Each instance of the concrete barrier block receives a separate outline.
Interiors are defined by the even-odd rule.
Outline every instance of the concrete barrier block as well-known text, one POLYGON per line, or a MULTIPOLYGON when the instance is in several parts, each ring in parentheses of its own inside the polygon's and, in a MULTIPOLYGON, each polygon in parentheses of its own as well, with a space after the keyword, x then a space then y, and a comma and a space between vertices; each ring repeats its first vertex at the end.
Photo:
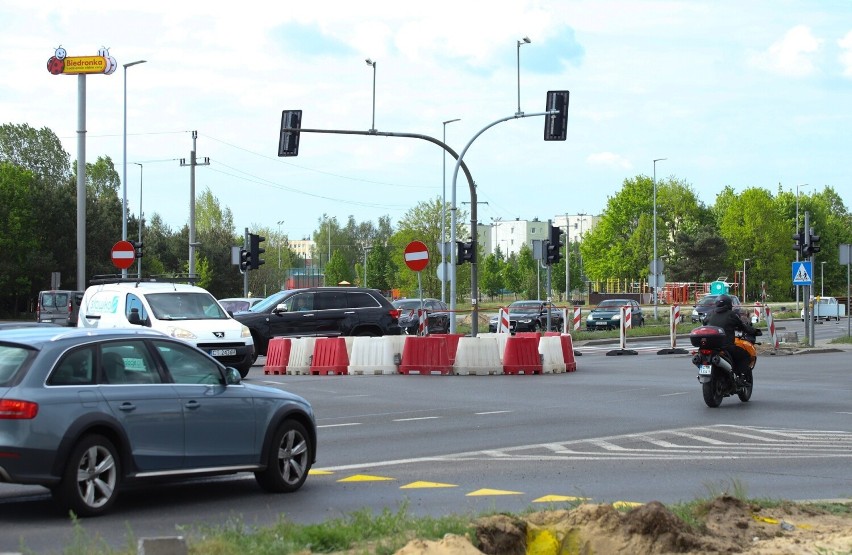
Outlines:
POLYGON ((299 338, 293 338, 291 343, 290 358, 286 371, 288 375, 309 375, 311 368, 311 362, 316 341, 316 337, 301 337, 299 338))
POLYGON ((352 346, 349 370, 349 374, 364 375, 395 374, 399 372, 395 360, 394 339, 393 335, 383 337, 355 337, 352 346))
POLYGON ((564 358, 561 338, 558 336, 545 336, 540 339, 539 344, 539 352, 542 356, 542 369, 543 373, 562 373, 566 372, 566 364, 564 358))
POLYGON ((165 537, 143 538, 139 539, 137 545, 137 555, 188 555, 188 547, 185 538, 181 536, 175 537, 165 537))
POLYGON ((481 375, 502 374, 503 370, 497 334, 486 334, 475 337, 463 337, 459 338, 453 369, 453 373, 459 375, 481 375))

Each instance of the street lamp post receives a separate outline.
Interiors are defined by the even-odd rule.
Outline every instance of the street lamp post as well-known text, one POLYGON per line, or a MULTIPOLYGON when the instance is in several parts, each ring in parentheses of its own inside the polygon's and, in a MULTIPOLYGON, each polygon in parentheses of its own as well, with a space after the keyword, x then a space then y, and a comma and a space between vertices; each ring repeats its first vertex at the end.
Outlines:
POLYGON ((281 227, 285 220, 281 220, 277 222, 278 230, 278 235, 277 239, 278 245, 278 266, 279 284, 279 288, 283 291, 283 282, 281 272, 281 227))
POLYGON ((667 158, 653 159, 653 250, 652 273, 654 281, 653 288, 654 320, 658 318, 658 306, 659 264, 657 254, 657 201, 656 162, 667 160, 667 158))
POLYGON ((515 116, 519 116, 523 115, 520 104, 520 73, 519 54, 520 46, 523 44, 528 44, 532 41, 526 36, 522 39, 517 41, 517 78, 518 100, 518 108, 515 116))
POLYGON ((376 80, 376 66, 377 62, 369 58, 368 57, 365 61, 367 65, 373 67, 373 77, 372 100, 372 125, 370 130, 371 134, 376 132, 375 123, 375 102, 376 80))
MULTIPOLYGON (((140 196, 138 224, 138 240, 141 249, 142 239, 143 217, 142 207, 143 191, 143 165, 140 163, 133 163, 140 167, 140 196)), ((137 277, 140 281, 142 277, 141 268, 142 258, 140 257, 136 259, 137 267, 137 277)))
MULTIPOLYGON (((800 187, 806 187, 810 185, 804 184, 801 185, 797 184, 796 187, 796 220, 794 233, 799 233, 799 191, 800 187)), ((796 310, 798 311, 800 308, 800 286, 796 284, 795 288, 796 292, 796 310)), ((797 249, 796 254, 796 261, 799 261, 799 252, 797 249)))
POLYGON ((363 246, 364 254, 364 264, 363 269, 364 273, 363 280, 363 287, 366 288, 367 286, 367 255, 369 251, 374 247, 371 246, 363 246))
POLYGON ((824 266, 826 262, 822 260, 821 265, 821 297, 824 297, 824 266))
MULTIPOLYGON (((123 92, 123 171, 122 184, 123 188, 122 203, 122 240, 127 241, 127 68, 146 62, 146 60, 139 60, 132 62, 123 64, 124 69, 123 92)), ((127 277, 127 269, 122 269, 122 276, 127 277)))
POLYGON ((742 304, 746 305, 746 296, 747 298, 746 289, 746 263, 752 259, 746 257, 743 262, 743 283, 742 300, 742 304))
MULTIPOLYGON (((442 148, 443 158, 443 170, 442 201, 441 240, 440 250, 442 271, 446 269, 445 252, 446 242, 446 151, 442 148)), ((446 292, 447 272, 444 271, 441 288, 441 298, 442 302, 446 302, 446 292)), ((443 141, 446 145, 446 128, 447 124, 460 121, 460 118, 443 121, 443 141)))

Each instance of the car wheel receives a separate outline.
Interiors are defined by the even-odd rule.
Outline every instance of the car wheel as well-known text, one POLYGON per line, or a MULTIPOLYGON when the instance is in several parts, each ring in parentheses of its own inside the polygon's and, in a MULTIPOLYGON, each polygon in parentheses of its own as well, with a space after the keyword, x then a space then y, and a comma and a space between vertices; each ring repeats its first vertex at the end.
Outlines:
POLYGON ((304 427, 299 423, 293 420, 287 420, 282 423, 275 432, 267 458, 265 470, 255 473, 255 477, 258 483, 264 490, 274 493, 288 493, 298 490, 304 483, 310 471, 312 450, 309 437, 304 427))
POLYGON ((65 508, 72 511, 78 516, 98 516, 107 511, 116 500, 120 478, 120 463, 115 446, 106 438, 100 435, 90 435, 82 439, 73 449, 67 461, 60 483, 53 489, 52 493, 57 502, 65 508))

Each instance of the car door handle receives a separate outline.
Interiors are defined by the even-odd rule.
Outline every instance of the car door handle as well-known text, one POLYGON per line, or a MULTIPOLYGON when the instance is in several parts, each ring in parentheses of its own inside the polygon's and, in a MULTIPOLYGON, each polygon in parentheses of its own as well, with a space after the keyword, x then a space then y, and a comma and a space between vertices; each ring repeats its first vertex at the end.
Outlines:
POLYGON ((200 408, 201 404, 196 400, 190 400, 185 403, 185 407, 192 410, 200 408))
POLYGON ((355 311, 345 311, 344 314, 347 315, 355 314, 355 311))
POLYGON ((129 402, 124 402, 119 406, 119 410, 127 412, 130 412, 136 409, 136 407, 133 403, 129 402))
POLYGON ((316 315, 313 313, 303 313, 303 317, 312 317, 316 315))

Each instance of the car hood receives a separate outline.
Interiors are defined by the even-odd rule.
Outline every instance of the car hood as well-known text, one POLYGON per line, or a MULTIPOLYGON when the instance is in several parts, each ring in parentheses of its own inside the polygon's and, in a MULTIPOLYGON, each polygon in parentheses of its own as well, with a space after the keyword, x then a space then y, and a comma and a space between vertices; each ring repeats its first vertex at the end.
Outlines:
POLYGON ((604 308, 595 308, 590 312, 590 316, 602 316, 609 315, 620 314, 620 308, 616 307, 606 307, 604 308))

